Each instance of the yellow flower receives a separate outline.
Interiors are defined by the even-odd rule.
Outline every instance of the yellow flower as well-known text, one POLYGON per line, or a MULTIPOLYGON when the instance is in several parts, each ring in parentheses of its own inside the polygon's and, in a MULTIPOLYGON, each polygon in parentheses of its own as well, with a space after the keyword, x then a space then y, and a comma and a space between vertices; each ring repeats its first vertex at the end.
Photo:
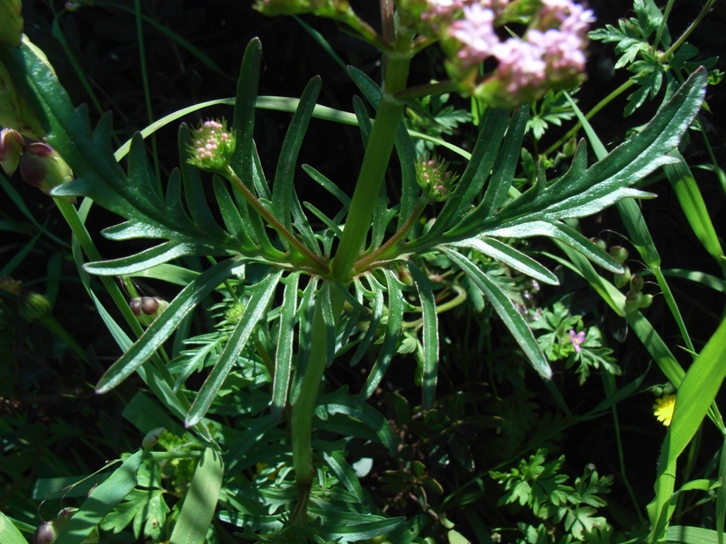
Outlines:
POLYGON ((676 395, 671 394, 658 398, 653 406, 654 416, 666 426, 670 426, 676 399, 676 395))

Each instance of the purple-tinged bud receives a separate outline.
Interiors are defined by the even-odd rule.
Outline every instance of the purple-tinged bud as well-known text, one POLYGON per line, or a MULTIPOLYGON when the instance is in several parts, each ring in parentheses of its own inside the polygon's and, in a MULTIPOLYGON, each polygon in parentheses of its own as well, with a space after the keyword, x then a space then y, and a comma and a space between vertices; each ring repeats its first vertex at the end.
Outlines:
POLYGON ((188 149, 190 156, 187 162, 201 169, 212 171, 222 171, 228 166, 236 146, 235 134, 227 129, 226 121, 209 120, 201 124, 199 128, 191 133, 192 142, 188 149))
POLYGON ((25 143, 24 139, 20 133, 12 129, 5 128, 0 133, 0 164, 8 177, 12 176, 18 167, 25 143))
POLYGON ((53 544, 56 540, 58 535, 56 528, 52 522, 45 522, 39 525, 33 535, 33 544, 53 544))
POLYGON ((169 303, 161 298, 159 297, 139 297, 131 300, 129 303, 130 308, 141 325, 147 327, 168 307, 169 303))
POLYGON ((459 177, 453 174, 447 170, 448 166, 448 162, 437 157, 430 158, 426 155, 417 159, 416 164, 417 183, 422 187, 425 196, 431 200, 439 202, 446 200, 453 184, 459 177))
POLYGON ((28 322, 35 322, 40 320, 50 314, 51 306, 47 298, 41 294, 36 292, 28 292, 26 293, 21 293, 18 306, 18 311, 21 317, 28 322))
POLYGON ((56 186, 71 180, 73 176, 72 170, 57 152, 49 145, 43 142, 34 142, 27 145, 20 161, 20 171, 22 179, 30 185, 38 188, 47 194, 56 186))

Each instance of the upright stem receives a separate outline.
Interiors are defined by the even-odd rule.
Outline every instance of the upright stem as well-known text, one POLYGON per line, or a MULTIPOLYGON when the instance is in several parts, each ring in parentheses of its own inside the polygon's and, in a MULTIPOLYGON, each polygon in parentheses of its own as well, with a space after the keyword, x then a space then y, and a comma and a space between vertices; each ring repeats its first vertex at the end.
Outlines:
MULTIPOLYGON (((291 520, 292 525, 301 526, 306 523, 308 501, 315 472, 313 464, 311 443, 313 414, 324 372, 329 362, 327 348, 329 332, 324 319, 323 304, 317 303, 314 311, 311 334, 307 340, 311 343, 309 358, 298 396, 292 407, 291 426, 293 461, 298 492, 298 501, 291 520)), ((338 289, 333 289, 330 293, 333 317, 336 322, 343 308, 344 298, 338 289)), ((327 289, 325 284, 321 290, 327 289)))
POLYGON ((383 182, 390 158, 397 130, 401 121, 404 105, 393 96, 398 92, 405 89, 410 61, 409 53, 389 56, 385 64, 384 85, 383 92, 356 185, 342 237, 332 265, 332 277, 341 283, 348 283, 355 262, 362 251, 370 226, 374 208, 383 182))

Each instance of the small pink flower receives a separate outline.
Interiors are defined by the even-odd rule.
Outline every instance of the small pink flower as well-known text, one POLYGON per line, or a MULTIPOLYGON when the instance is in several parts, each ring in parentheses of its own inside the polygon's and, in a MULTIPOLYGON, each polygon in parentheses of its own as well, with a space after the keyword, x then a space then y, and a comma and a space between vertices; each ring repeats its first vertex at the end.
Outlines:
POLYGON ((570 341, 573 345, 575 350, 578 354, 582 351, 580 346, 584 343, 586 339, 586 335, 584 331, 577 333, 576 334, 574 330, 570 330, 569 333, 570 337, 570 341))
POLYGON ((451 36, 461 42, 464 46, 458 53, 459 58, 468 65, 477 64, 492 55, 493 50, 499 43, 499 39, 494 31, 494 13, 491 9, 487 9, 478 4, 464 6, 464 19, 458 20, 451 24, 449 31, 451 36))
POLYGON ((531 43, 514 38, 511 38, 497 45, 494 49, 494 55, 499 62, 498 74, 508 92, 516 93, 523 89, 531 89, 543 84, 546 78, 546 64, 543 58, 543 49, 536 44, 531 43))

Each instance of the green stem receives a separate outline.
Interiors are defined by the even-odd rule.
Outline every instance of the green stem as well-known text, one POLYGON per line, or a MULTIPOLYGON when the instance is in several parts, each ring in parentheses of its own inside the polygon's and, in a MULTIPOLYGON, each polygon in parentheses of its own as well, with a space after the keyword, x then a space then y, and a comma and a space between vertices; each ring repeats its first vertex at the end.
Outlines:
POLYGON ((377 249, 357 261, 354 266, 354 273, 358 274, 366 270, 372 264, 379 261, 387 260, 396 256, 400 253, 399 247, 408 233, 420 216, 429 200, 422 199, 415 208, 413 212, 397 232, 392 235, 386 242, 377 249))
POLYGON ((354 265, 362 250, 367 236, 376 202, 378 200, 392 151, 396 133, 401 122, 404 106, 394 95, 405 88, 410 61, 410 54, 387 56, 383 91, 354 192, 349 213, 336 255, 332 265, 333 278, 342 283, 349 281, 354 265))
MULTIPOLYGON (((312 459, 312 426, 313 414, 324 372, 328 364, 328 329, 324 315, 324 305, 318 302, 315 307, 310 338, 311 345, 309 357, 298 396, 292 407, 291 427, 293 462, 299 495, 297 505, 291 521, 293 525, 300 526, 306 524, 307 504, 315 472, 312 459)), ((333 317, 337 320, 343 308, 344 298, 336 288, 330 292, 333 317)), ((330 290, 330 283, 325 283, 320 291, 325 296, 325 290, 330 290)))
POLYGON ((229 165, 226 169, 218 173, 228 179, 240 192, 247 203, 283 238, 301 254, 314 273, 323 275, 327 274, 329 270, 328 265, 325 260, 315 254, 293 234, 266 208, 262 204, 242 181, 229 165))

